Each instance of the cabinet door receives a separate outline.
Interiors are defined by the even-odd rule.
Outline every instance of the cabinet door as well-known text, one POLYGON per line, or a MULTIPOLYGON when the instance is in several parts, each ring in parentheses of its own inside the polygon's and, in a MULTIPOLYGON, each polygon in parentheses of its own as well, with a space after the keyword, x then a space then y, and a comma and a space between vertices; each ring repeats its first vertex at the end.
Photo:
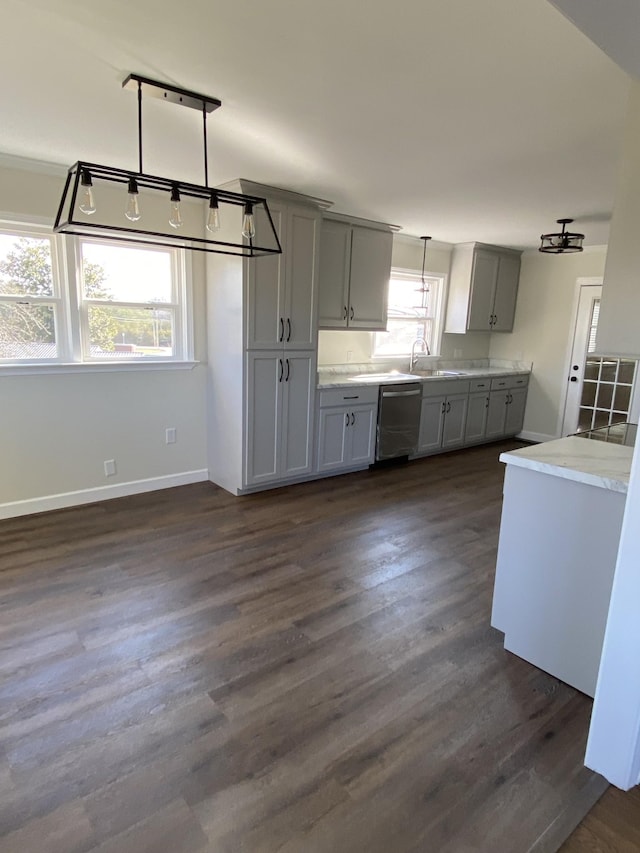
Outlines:
POLYGON ((351 226, 347 223, 323 219, 321 230, 319 273, 319 287, 318 310, 320 328, 346 328, 349 302, 349 282, 351 251, 351 226))
POLYGON ((386 330, 388 290, 391 269, 392 233, 353 225, 352 229, 348 324, 350 328, 356 328, 372 330, 386 330))
MULTIPOLYGON (((262 352, 249 352, 247 356, 246 442, 245 449, 245 485, 253 485, 277 479, 279 470, 280 443, 280 415, 282 391, 283 364, 282 353, 262 352)), ((240 428, 230 422, 228 429, 240 428)))
POLYGON ((422 400, 418 447, 416 453, 426 453, 438 451, 441 447, 442 443, 443 429, 444 422, 445 396, 427 397, 422 400))
POLYGON ((442 445, 443 449, 450 449, 457 446, 462 446, 464 442, 468 400, 468 394, 463 394, 447 397, 442 438, 442 445))
POLYGON ((511 332, 513 328, 520 269, 520 257, 506 254, 500 257, 493 310, 494 318, 492 330, 497 331, 511 332))
POLYGON ((371 464, 374 460, 377 419, 377 405, 372 405, 358 407, 353 407, 350 416, 349 428, 350 462, 354 464, 371 464))
POLYGON ((468 331, 487 331, 491 329, 491 319, 493 312, 494 298, 498 274, 500 256, 496 253, 479 250, 475 250, 472 272, 472 279, 467 324, 468 331))
POLYGON ((510 391, 509 401, 506 408, 505 435, 515 435, 521 431, 523 427, 526 403, 527 392, 528 388, 518 388, 510 391))
MULTIPOLYGON (((283 254, 244 259, 244 275, 246 283, 245 303, 246 307, 246 349, 282 349, 285 330, 284 282, 285 278, 284 264, 287 250, 285 228, 285 207, 277 203, 268 201, 269 207, 275 227, 283 248, 283 254)), ((260 235, 269 224, 263 209, 257 208, 255 217, 256 237, 257 242, 269 239, 260 235)))
POLYGON ((316 360, 315 353, 284 352, 283 398, 281 422, 281 453, 282 459, 279 473, 283 477, 298 476, 312 471, 313 415, 315 398, 316 360))
POLYGON ((465 430, 465 444, 469 444, 483 441, 485 437, 487 422, 487 417, 489 401, 489 396, 488 392, 470 393, 467 414, 467 418, 465 430))
POLYGON ((325 408, 320 410, 318 440, 318 472, 338 470, 347 466, 347 440, 350 418, 350 411, 346 408, 325 408))
POLYGON ((285 349, 298 349, 307 350, 315 348, 317 340, 316 307, 317 301, 317 279, 318 261, 317 252, 320 222, 320 213, 314 209, 301 206, 289 206, 287 212, 286 235, 286 282, 283 315, 285 325, 284 336, 285 349))
POLYGON ((504 436, 505 432, 505 424, 507 404, 509 397, 509 392, 505 390, 503 391, 492 391, 489 396, 489 404, 485 437, 488 439, 494 439, 504 436))

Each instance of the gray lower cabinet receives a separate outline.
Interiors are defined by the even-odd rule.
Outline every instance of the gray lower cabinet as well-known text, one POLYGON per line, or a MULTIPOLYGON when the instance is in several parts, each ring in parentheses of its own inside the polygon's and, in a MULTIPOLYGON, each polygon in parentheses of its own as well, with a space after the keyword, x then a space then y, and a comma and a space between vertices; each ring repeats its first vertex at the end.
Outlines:
POLYGON ((470 393, 469 397, 465 433, 465 444, 481 443, 486 440, 487 423, 489 402, 489 390, 470 393))
POLYGON ((503 437, 515 435, 521 431, 524 421, 528 384, 528 376, 516 376, 492 380, 487 417, 486 440, 494 440, 503 437))
POLYGON ((366 467, 374 461, 378 400, 378 387, 327 390, 320 393, 318 436, 317 469, 319 473, 337 472, 362 467, 366 467))
POLYGON ((429 387, 426 382, 423 386, 423 394, 418 445, 416 455, 424 455, 463 446, 465 441, 465 431, 469 394, 469 382, 452 382, 440 383, 442 393, 438 393, 438 387, 434 386, 429 387))
POLYGON ((312 431, 315 396, 315 353, 263 351, 247 353, 247 431, 244 481, 250 487, 291 477, 296 477, 312 473, 312 431))

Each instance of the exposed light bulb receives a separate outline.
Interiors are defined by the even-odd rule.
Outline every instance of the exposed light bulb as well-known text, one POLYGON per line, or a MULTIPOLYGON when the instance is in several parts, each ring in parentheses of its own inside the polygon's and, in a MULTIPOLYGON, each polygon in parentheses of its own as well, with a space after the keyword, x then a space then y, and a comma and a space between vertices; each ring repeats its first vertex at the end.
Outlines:
POLYGON ((140 219, 141 215, 139 205, 138 196, 139 192, 137 182, 135 178, 130 178, 128 185, 128 199, 125 211, 125 216, 131 221, 136 221, 140 219))
POLYGON ((171 209, 169 223, 173 228, 180 228, 182 225, 182 221, 180 205, 180 192, 177 184, 173 186, 171 194, 171 209))
POLYGON ((245 205, 242 226, 242 236, 249 240, 255 237, 255 223, 253 211, 253 203, 247 202, 245 205))
POLYGON ((88 215, 90 215, 96 212, 96 207, 94 201, 92 189, 92 178, 90 172, 84 168, 81 173, 81 198, 79 206, 80 211, 88 215))
POLYGON ((208 216, 206 226, 207 230, 212 233, 219 231, 221 223, 220 222, 220 217, 218 201, 218 197, 216 192, 212 192, 210 199, 208 216))

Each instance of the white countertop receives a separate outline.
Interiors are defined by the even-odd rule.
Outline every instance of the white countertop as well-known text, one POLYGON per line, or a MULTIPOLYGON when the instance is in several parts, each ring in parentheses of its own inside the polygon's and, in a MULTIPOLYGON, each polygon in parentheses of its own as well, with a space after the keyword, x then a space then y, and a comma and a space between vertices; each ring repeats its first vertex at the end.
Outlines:
MULTIPOLYGON (((528 369, 498 367, 463 367, 459 373, 453 371, 443 375, 424 376, 419 370, 414 374, 409 375, 409 370, 399 371, 400 375, 396 377, 389 373, 385 374, 384 378, 376 379, 367 377, 367 371, 361 369, 349 370, 349 366, 340 365, 329 368, 320 367, 318 371, 318 389, 351 387, 359 382, 363 384, 389 384, 399 382, 432 382, 452 380, 462 380, 479 377, 509 376, 518 374, 529 373, 528 369)), ((380 374, 371 370, 372 377, 380 374)))
POLYGON ((571 436, 512 451, 503 453, 499 457, 502 462, 609 490, 626 493, 628 489, 629 478, 634 448, 571 436))

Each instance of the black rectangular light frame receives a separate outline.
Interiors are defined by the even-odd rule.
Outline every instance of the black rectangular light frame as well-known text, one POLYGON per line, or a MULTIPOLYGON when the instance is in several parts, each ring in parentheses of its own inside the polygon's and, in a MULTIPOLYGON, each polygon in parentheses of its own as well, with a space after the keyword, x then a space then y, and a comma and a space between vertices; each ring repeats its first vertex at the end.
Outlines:
POLYGON ((69 170, 54 225, 54 232, 90 237, 111 234, 116 239, 132 242, 142 242, 160 246, 177 247, 207 252, 242 256, 250 258, 282 253, 282 248, 265 198, 237 193, 226 190, 176 181, 161 177, 78 160, 69 170), (139 188, 166 191, 168 199, 173 188, 177 185, 181 196, 209 202, 212 192, 216 194, 219 203, 245 207, 249 204, 253 205, 254 214, 260 207, 264 210, 272 232, 274 244, 270 246, 257 245, 251 240, 236 243, 222 240, 217 240, 212 237, 182 236, 178 233, 149 231, 123 226, 106 225, 95 221, 77 218, 76 209, 81 176, 86 170, 93 178, 112 183, 127 185, 130 179, 134 178, 139 188))

